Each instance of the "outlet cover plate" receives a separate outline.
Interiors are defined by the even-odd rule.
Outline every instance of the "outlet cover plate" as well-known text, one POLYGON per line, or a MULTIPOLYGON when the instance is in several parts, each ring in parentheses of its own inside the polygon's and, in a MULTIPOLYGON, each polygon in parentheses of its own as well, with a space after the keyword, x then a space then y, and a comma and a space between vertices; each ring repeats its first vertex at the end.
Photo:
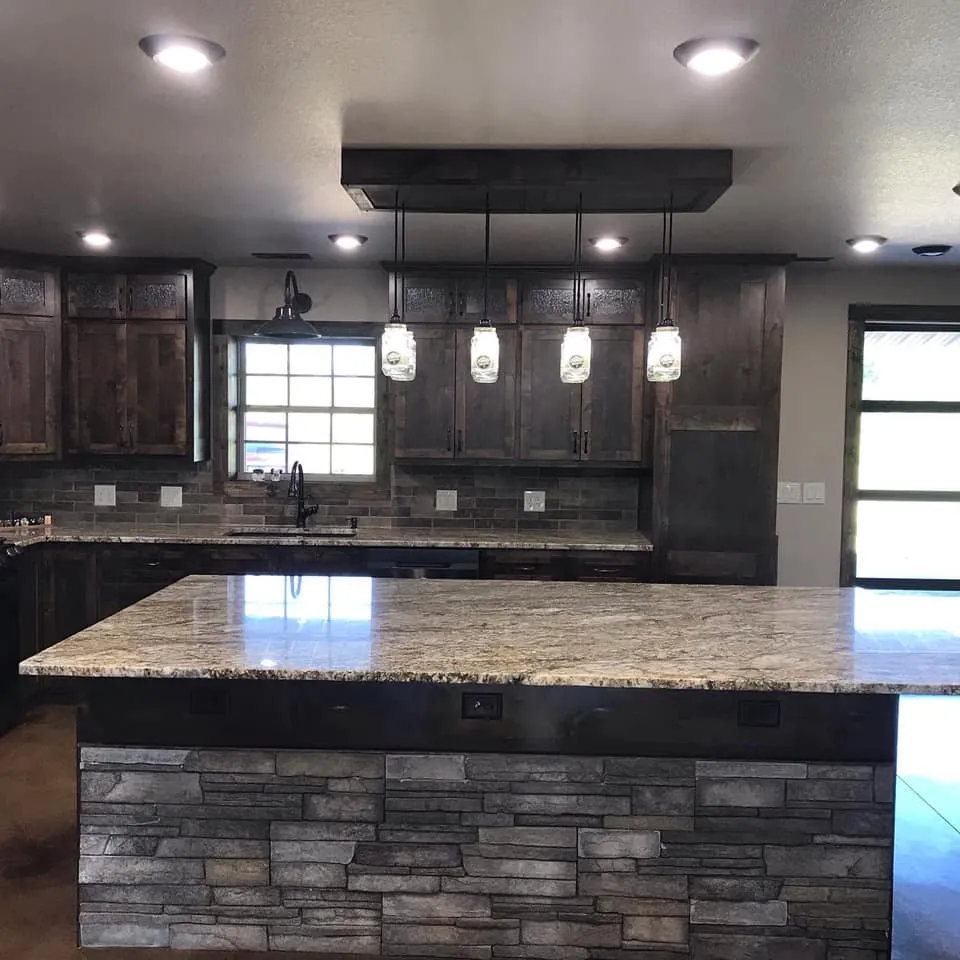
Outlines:
POLYGON ((113 484, 96 484, 94 487, 94 506, 111 507, 116 506, 116 486, 113 484))
POLYGON ((458 510, 458 492, 456 489, 452 490, 442 490, 438 489, 436 492, 436 503, 435 507, 437 511, 443 511, 452 512, 458 510))
POLYGON ((160 491, 160 506, 164 508, 181 508, 183 505, 183 491, 181 486, 161 486, 160 491))
POLYGON ((825 482, 803 482, 803 503, 808 504, 825 504, 825 482))
POLYGON ((777 502, 783 504, 798 504, 803 502, 802 491, 803 486, 800 482, 778 481, 777 502))
POLYGON ((525 512, 545 512, 545 491, 539 490, 524 490, 524 503, 523 507, 525 512))

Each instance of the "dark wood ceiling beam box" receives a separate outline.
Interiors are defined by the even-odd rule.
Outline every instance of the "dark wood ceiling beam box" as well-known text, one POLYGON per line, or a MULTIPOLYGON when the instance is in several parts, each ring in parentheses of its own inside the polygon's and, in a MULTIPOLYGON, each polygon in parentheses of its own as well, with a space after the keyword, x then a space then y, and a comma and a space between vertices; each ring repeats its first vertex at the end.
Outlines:
POLYGON ((343 148, 341 152, 341 183, 361 210, 393 210, 397 200, 411 212, 454 213, 484 213, 488 201, 491 214, 574 213, 581 196, 584 212, 661 213, 670 202, 676 212, 699 212, 709 209, 732 184, 732 149, 609 149, 605 150, 447 149, 343 148))

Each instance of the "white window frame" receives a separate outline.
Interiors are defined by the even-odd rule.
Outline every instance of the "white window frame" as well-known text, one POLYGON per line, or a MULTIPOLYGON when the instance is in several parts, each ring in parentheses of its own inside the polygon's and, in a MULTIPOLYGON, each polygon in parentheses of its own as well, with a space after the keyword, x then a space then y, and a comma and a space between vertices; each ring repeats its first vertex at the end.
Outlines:
MULTIPOLYGON (((374 348, 374 407, 314 407, 254 405, 253 409, 269 412, 302 413, 330 413, 347 413, 372 415, 374 424, 373 449, 373 473, 366 474, 305 473, 305 478, 314 483, 377 484, 380 467, 380 408, 381 398, 379 392, 378 375, 380 363, 378 341, 374 338, 352 337, 323 337, 333 345, 360 345, 374 348)), ((237 337, 237 416, 236 421, 237 479, 253 481, 254 473, 245 472, 245 414, 248 408, 246 401, 246 373, 245 344, 261 342, 250 336, 237 337)), ((278 339, 272 342, 294 346, 303 341, 289 341, 278 339)), ((282 444, 286 447, 291 443, 288 433, 282 444)), ((331 457, 334 444, 331 433, 331 457)), ((289 475, 285 464, 284 475, 289 475)))

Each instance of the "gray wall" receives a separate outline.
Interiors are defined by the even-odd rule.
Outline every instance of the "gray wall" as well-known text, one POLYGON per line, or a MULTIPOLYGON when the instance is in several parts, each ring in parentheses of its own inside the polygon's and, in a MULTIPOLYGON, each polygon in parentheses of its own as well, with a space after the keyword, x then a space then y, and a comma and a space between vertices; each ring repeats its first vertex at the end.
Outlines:
POLYGON ((839 580, 839 566, 848 307, 850 303, 960 305, 960 271, 939 266, 890 269, 863 268, 843 270, 799 265, 788 270, 783 361, 779 478, 794 481, 826 481, 826 505, 780 505, 778 512, 779 556, 779 582, 784 585, 836 586, 839 580))

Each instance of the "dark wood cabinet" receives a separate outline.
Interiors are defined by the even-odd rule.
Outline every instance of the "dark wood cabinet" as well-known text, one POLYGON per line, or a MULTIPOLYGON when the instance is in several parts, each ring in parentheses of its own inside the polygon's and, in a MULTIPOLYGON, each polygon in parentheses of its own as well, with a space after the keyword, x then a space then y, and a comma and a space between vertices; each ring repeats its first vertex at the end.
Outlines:
POLYGON ((502 327, 497 329, 500 344, 499 379, 494 384, 478 384, 470 376, 470 351, 473 328, 457 330, 456 391, 456 427, 455 452, 458 457, 492 460, 514 459, 517 454, 516 440, 517 398, 516 371, 518 340, 516 328, 502 327))
POLYGON ((66 284, 71 316, 66 322, 66 382, 67 448, 71 453, 182 456, 198 461, 208 457, 210 411, 206 409, 210 371, 210 327, 208 311, 208 274, 186 270, 168 273, 69 274, 66 284))
POLYGON ((69 321, 65 324, 66 411, 67 419, 67 450, 72 453, 115 454, 128 452, 129 440, 127 417, 126 349, 127 324, 121 321, 90 320, 81 322, 69 321))
POLYGON ((129 319, 175 320, 183 320, 187 319, 186 306, 186 277, 180 273, 168 275, 133 275, 126 277, 126 309, 125 316, 129 319))
POLYGON ((186 350, 187 332, 185 323, 174 321, 132 321, 127 323, 125 360, 128 439, 131 453, 143 455, 181 455, 186 452, 188 439, 187 410, 187 365, 186 350))
POLYGON ((395 407, 395 453, 398 458, 450 458, 454 456, 455 434, 456 329, 451 326, 414 326, 413 330, 417 343, 417 371, 415 379, 409 382, 394 382, 390 385, 395 407))
POLYGON ((528 327, 521 331, 520 411, 520 457, 527 460, 571 461, 579 459, 580 453, 582 386, 562 383, 560 379, 560 358, 564 327, 528 327))
MULTIPOLYGON (((407 276, 403 286, 404 319, 408 324, 427 323, 442 323, 453 319, 457 311, 456 280, 450 277, 407 276)), ((392 304, 394 277, 390 277, 390 295, 392 304)))
MULTIPOLYGON (((517 319, 517 284, 515 280, 491 277, 488 284, 486 318, 496 325, 514 323, 517 319)), ((457 320, 476 324, 485 318, 484 303, 484 283, 481 279, 463 279, 457 282, 457 320)))
POLYGON ((0 267, 0 314, 19 316, 57 317, 59 312, 58 279, 56 272, 14 267, 0 267))
POLYGON ((640 326, 644 325, 644 314, 645 286, 642 281, 618 279, 587 279, 584 283, 584 298, 583 309, 586 322, 590 324, 630 324, 640 326))
POLYGON ((119 319, 125 315, 124 278, 120 275, 105 273, 93 273, 89 274, 68 274, 65 280, 67 317, 74 318, 119 319))
POLYGON ((528 277, 521 281, 521 318, 524 323, 540 323, 559 324, 572 322, 574 314, 573 280, 569 277, 541 278, 528 277))
POLYGON ((693 263, 681 263, 677 275, 677 298, 674 311, 683 337, 683 373, 676 383, 656 385, 653 529, 660 576, 668 580, 776 584, 776 495, 779 417, 779 395, 785 274, 783 266, 693 263))
POLYGON ((53 318, 0 316, 0 457, 14 457, 57 454, 60 444, 60 321, 53 318))
POLYGON ((593 461, 641 461, 643 457, 643 430, 644 358, 645 338, 644 329, 625 327, 591 327, 592 357, 592 376, 582 385, 582 402, 580 459, 593 461))
POLYGON ((188 279, 185 274, 119 274, 99 273, 71 274, 66 277, 67 314, 69 318, 187 320, 187 291, 188 279))

